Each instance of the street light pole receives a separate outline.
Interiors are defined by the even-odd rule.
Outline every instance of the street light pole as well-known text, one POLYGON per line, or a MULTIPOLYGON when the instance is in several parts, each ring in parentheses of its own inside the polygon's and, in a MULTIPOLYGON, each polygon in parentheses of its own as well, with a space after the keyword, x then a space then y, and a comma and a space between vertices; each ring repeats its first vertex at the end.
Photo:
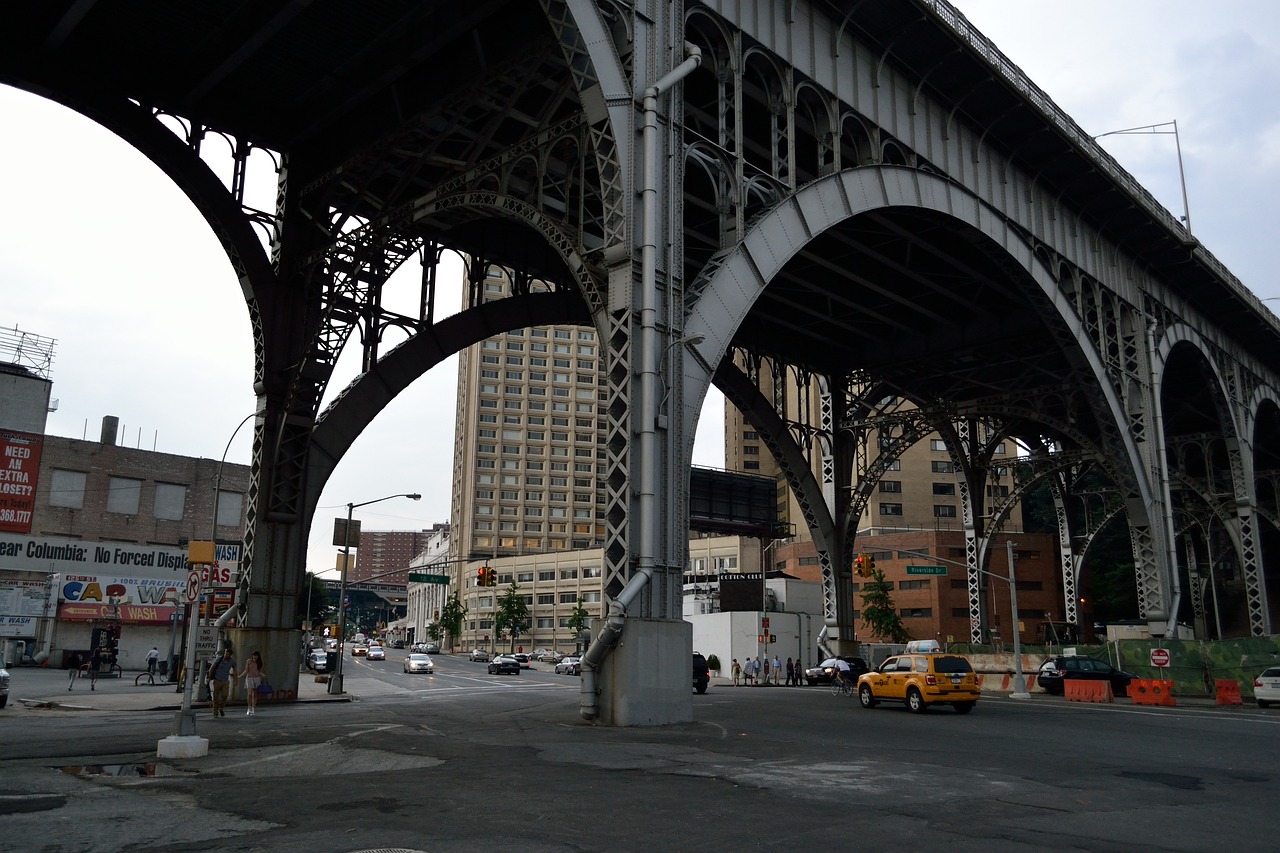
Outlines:
POLYGON ((1014 691, 1010 694, 1010 698, 1021 699, 1026 699, 1030 698, 1023 670, 1020 637, 1020 625, 1017 598, 1017 588, 1015 572, 1015 557, 1013 540, 1006 540, 1009 576, 1008 580, 1010 589, 1012 627, 1014 644, 1015 664, 1015 672, 1014 691))
POLYGON ((392 495, 366 502, 347 504, 347 522, 344 529, 343 556, 341 573, 338 615, 338 649, 335 672, 330 676, 328 690, 329 694, 340 694, 344 693, 342 668, 345 645, 345 596, 349 559, 350 537, 353 509, 387 500, 403 497, 417 501, 421 499, 421 495, 416 493, 405 493, 392 495))
MULTIPOLYGON (((1014 544, 1012 540, 1006 540, 1009 570, 1009 576, 1004 576, 973 566, 975 571, 1004 581, 1010 585, 1011 613, 1014 642, 1015 670, 1014 689, 1009 698, 1020 699, 1030 698, 1023 669, 1019 627, 1020 621, 1017 601, 1016 580, 1014 565, 1014 544)), ((971 568, 966 564, 929 554, 902 549, 897 549, 899 554, 915 556, 957 566, 967 570, 971 568)))
POLYGON ((1184 205, 1184 214, 1183 219, 1188 235, 1192 233, 1187 191, 1179 137, 1176 120, 1167 122, 1144 126, 1121 129, 1107 132, 1093 136, 1094 140, 1113 135, 1155 134, 1174 135, 1178 162, 1181 188, 1184 205), (1173 130, 1161 130, 1170 126, 1173 130))

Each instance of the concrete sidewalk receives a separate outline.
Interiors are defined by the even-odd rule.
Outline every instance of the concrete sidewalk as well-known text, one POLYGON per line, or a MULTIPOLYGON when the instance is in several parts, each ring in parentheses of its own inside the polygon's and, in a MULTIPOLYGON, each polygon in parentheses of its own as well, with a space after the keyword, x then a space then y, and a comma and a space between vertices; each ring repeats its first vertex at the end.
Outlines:
MULTIPOLYGON (((71 680, 69 670, 37 667, 10 667, 11 685, 8 707, 2 712, 49 709, 93 711, 114 711, 181 710, 183 696, 181 686, 171 683, 135 685, 136 671, 126 671, 121 678, 100 676, 91 690, 91 680, 86 675, 71 680)), ((359 697, 350 692, 352 678, 348 674, 344 679, 345 693, 334 695, 328 693, 328 683, 316 683, 316 676, 310 672, 300 672, 296 702, 347 702, 359 697)), ((245 695, 242 683, 232 694, 229 706, 245 706, 245 695)), ((193 700, 192 707, 196 709, 208 709, 210 702, 193 700)), ((260 698, 259 705, 272 704, 260 698)), ((193 697, 199 695, 193 686, 193 697)))

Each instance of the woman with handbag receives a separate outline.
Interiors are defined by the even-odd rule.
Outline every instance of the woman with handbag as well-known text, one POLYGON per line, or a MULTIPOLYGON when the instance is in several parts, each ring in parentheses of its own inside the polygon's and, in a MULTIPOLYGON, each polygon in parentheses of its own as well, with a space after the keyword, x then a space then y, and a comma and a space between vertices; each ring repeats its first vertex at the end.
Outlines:
POLYGON ((245 682, 248 707, 246 715, 255 715, 258 692, 260 686, 266 683, 263 673, 264 665, 260 652, 254 651, 246 663, 244 672, 242 676, 245 682))

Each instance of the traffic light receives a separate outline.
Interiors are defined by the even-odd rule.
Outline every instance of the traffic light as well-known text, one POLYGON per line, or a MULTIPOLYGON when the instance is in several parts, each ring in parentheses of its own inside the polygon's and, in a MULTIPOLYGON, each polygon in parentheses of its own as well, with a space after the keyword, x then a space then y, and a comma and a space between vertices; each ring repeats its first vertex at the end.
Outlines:
POLYGON ((487 566, 482 566, 477 571, 477 585, 482 587, 487 585, 487 566))
POLYGON ((860 555, 854 559, 854 569, 857 574, 862 577, 870 577, 874 568, 874 561, 869 555, 860 555))
POLYGON ((866 572, 866 576, 870 577, 873 576, 876 566, 874 558, 869 555, 864 555, 863 559, 864 561, 864 567, 866 572))

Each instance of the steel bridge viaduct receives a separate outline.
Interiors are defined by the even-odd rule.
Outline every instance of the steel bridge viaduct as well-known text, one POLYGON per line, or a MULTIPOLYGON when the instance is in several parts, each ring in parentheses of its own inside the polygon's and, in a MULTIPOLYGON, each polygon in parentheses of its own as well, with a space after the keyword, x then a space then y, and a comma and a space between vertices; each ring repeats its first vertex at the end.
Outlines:
MULTIPOLYGON (((259 2, 226 7, 190 0, 115 4, 45 0, 9 8, 0 41, 0 81, 56 100, 113 130, 162 168, 202 212, 234 266, 253 324, 257 399, 244 585, 236 637, 283 666, 298 654, 292 633, 309 529, 322 487, 351 442, 393 397, 446 357, 498 331, 549 322, 591 323, 604 345, 608 380, 592 404, 607 421, 604 616, 583 680, 582 715, 612 725, 689 720, 688 629, 681 620, 688 474, 697 413, 710 384, 721 388, 765 438, 798 497, 821 558, 829 648, 852 640, 850 566, 860 510, 900 449, 935 431, 945 438, 962 485, 968 564, 976 571, 1010 506, 986 499, 996 441, 1014 438, 1031 453, 1009 499, 1047 479, 1058 504, 1063 589, 1073 618, 1082 561, 1094 533, 1111 520, 1129 525, 1141 614, 1167 632, 1213 595, 1229 636, 1273 632, 1280 459, 1280 324, 1247 288, 944 0, 706 0, 542 0, 259 2), (445 251, 471 259, 465 310, 446 319, 436 316, 437 262, 445 251), (409 263, 422 270, 418 313, 391 313, 380 299, 390 274, 409 263), (759 389, 766 373, 819 395, 816 422, 759 389), (363 351, 363 373, 321 410, 338 353, 349 344, 363 351), (250 168, 275 170, 276 209, 249 209, 244 191, 250 168), (490 302, 481 286, 487 264, 508 268, 519 283, 515 296, 490 302), (213 149, 231 154, 229 174, 211 167, 213 149)), ((979 574, 968 573, 973 636, 984 631, 979 574)), ((268 674, 287 686, 297 666, 268 674)))

